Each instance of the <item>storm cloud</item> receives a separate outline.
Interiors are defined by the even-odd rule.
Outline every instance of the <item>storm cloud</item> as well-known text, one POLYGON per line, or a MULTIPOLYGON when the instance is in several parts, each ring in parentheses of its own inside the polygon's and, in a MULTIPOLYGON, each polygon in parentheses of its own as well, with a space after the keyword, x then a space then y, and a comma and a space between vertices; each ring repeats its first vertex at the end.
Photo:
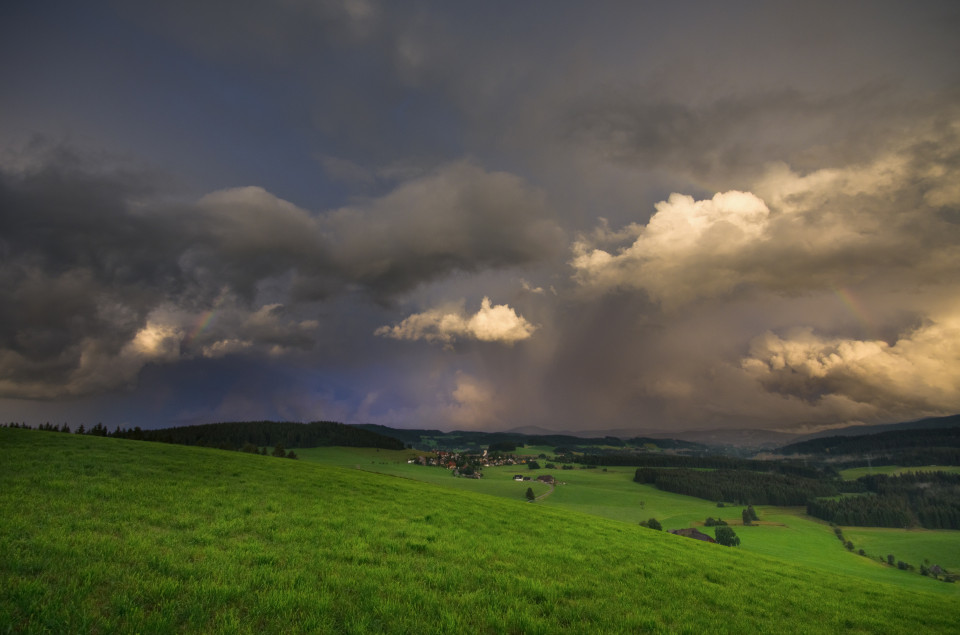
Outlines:
POLYGON ((848 422, 882 422, 957 411, 957 306, 960 288, 960 82, 955 3, 690 3, 662 6, 552 2, 514 6, 333 0, 320 2, 62 3, 55 10, 20 2, 0 22, 1 69, 0 136, 0 412, 10 419, 84 418, 147 426, 232 418, 328 418, 404 426, 652 431, 718 427, 827 427, 848 422))
MULTIPOLYGON (((71 151, 59 148, 42 153, 23 169, 7 169, 2 175, 3 287, 7 301, 0 313, 3 346, 0 392, 8 397, 53 398, 85 395, 134 384, 138 373, 147 363, 170 363, 182 358, 282 353, 312 348, 317 321, 305 315, 311 303, 339 294, 357 294, 384 303, 417 286, 448 274, 529 264, 560 253, 563 234, 547 216, 543 195, 510 174, 490 173, 463 161, 404 183, 381 197, 365 199, 349 207, 317 213, 303 209, 254 185, 211 192, 192 202, 169 202, 158 197, 149 175, 80 161, 71 151)), ((467 320, 462 333, 481 339, 514 340, 533 328, 521 321, 503 326, 499 306, 467 320)))

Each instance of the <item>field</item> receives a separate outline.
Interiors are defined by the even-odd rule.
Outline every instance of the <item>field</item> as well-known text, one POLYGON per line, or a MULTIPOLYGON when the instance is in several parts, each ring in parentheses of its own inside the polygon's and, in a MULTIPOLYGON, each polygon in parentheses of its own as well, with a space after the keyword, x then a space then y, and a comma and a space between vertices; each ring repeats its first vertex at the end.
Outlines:
POLYGON ((956 632, 960 625, 955 596, 821 572, 792 562, 672 536, 598 516, 341 467, 214 450, 45 432, 0 429, 0 509, 0 632, 502 632, 775 631, 804 632, 956 632))
POLYGON ((878 474, 897 475, 908 472, 929 472, 942 471, 952 473, 960 473, 960 466, 925 466, 913 467, 891 466, 878 466, 874 467, 865 467, 845 469, 840 472, 841 477, 846 480, 855 480, 860 477, 872 474, 878 474))
MULTIPOLYGON (((879 563, 876 558, 891 553, 918 568, 926 560, 954 571, 960 568, 960 532, 944 531, 843 528, 845 538, 853 542, 857 550, 863 548, 870 558, 847 552, 827 523, 807 516, 804 508, 756 506, 760 521, 749 527, 742 526, 741 506, 718 508, 714 503, 697 498, 660 491, 653 486, 633 483, 634 467, 563 470, 529 470, 524 466, 484 468, 484 478, 477 480, 452 477, 447 469, 406 464, 407 454, 358 448, 318 448, 303 451, 303 458, 415 479, 445 487, 521 500, 530 482, 514 483, 511 477, 517 473, 534 476, 548 472, 565 483, 537 505, 597 516, 634 524, 653 517, 662 523, 664 530, 696 526, 712 536, 713 530, 701 527, 706 517, 721 518, 734 527, 741 540, 740 550, 781 558, 830 573, 854 575, 866 581, 894 584, 906 589, 929 591, 960 596, 960 585, 947 584, 879 563)), ((534 482, 533 487, 537 496, 546 491, 547 486, 534 482)))
POLYGON ((960 571, 960 532, 947 530, 935 530, 917 529, 903 530, 883 528, 851 527, 843 529, 845 536, 859 548, 863 548, 870 556, 886 558, 887 554, 894 554, 897 560, 902 560, 911 564, 918 568, 922 564, 929 566, 937 564, 951 571, 960 571))

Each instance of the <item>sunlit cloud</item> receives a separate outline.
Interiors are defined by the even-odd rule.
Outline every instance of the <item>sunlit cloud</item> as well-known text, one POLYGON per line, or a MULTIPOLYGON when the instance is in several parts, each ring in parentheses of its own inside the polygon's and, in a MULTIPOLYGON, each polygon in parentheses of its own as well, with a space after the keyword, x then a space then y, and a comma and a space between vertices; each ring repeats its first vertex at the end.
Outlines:
POLYGON ((471 315, 465 314, 463 304, 452 308, 440 308, 409 316, 397 325, 380 327, 375 331, 376 335, 404 340, 413 340, 440 341, 448 344, 458 340, 474 340, 486 342, 496 342, 508 345, 530 338, 537 328, 507 305, 492 305, 489 298, 484 297, 478 312, 471 315))
POLYGON ((765 239, 769 210, 762 200, 751 193, 732 191, 715 195, 712 199, 696 201, 690 196, 673 193, 668 200, 656 204, 656 212, 645 226, 634 225, 627 230, 635 239, 633 243, 613 253, 600 249, 591 249, 587 241, 576 241, 573 246, 574 258, 571 263, 579 284, 599 289, 638 288, 646 291, 656 300, 670 306, 686 302, 698 297, 721 295, 733 289, 743 278, 738 266, 737 256, 749 246, 765 239))
POLYGON ((858 340, 818 335, 810 328, 795 329, 782 336, 769 332, 752 340, 750 354, 741 361, 742 369, 769 391, 815 403, 826 396, 839 397, 885 411, 942 414, 960 411, 960 317, 952 313, 904 333, 892 344, 878 340, 858 340))

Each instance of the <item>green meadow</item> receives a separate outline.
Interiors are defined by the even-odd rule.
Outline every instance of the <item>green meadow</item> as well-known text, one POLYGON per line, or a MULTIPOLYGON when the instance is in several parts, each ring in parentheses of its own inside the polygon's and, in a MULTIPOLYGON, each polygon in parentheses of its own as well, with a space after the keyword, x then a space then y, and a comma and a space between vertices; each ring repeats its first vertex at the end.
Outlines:
POLYGON ((408 464, 394 464, 409 474, 384 474, 348 467, 200 448, 12 429, 0 429, 0 632, 32 633, 307 632, 335 633, 484 632, 498 633, 615 632, 956 632, 960 627, 956 596, 930 589, 916 589, 839 573, 831 575, 788 559, 701 543, 548 502, 575 483, 572 479, 540 504, 413 480, 408 464))
MULTIPOLYGON (((960 596, 960 585, 943 583, 880 563, 876 558, 891 553, 919 569, 920 563, 939 564, 951 571, 960 570, 960 532, 843 527, 845 538, 855 544, 854 553, 847 551, 827 523, 807 516, 804 508, 756 506, 760 521, 748 527, 742 525, 741 506, 718 507, 714 502, 658 490, 653 486, 633 482, 635 468, 627 467, 563 470, 528 470, 525 465, 484 468, 484 478, 477 480, 453 477, 447 469, 405 464, 410 455, 418 455, 415 451, 395 452, 362 448, 318 448, 303 451, 302 458, 364 469, 427 482, 445 487, 521 500, 530 482, 517 483, 512 480, 514 473, 532 476, 549 473, 564 483, 536 505, 597 516, 633 524, 652 517, 660 521, 665 530, 694 526, 711 535, 714 530, 701 527, 707 517, 723 519, 733 527, 741 539, 740 550, 788 560, 832 574, 856 575, 866 581, 893 584, 908 589, 960 596), (855 553, 862 547, 868 558, 855 553)), ((549 489, 545 484, 532 483, 537 496, 549 489)))
POLYGON ((913 467, 891 466, 878 466, 874 467, 863 467, 846 469, 840 472, 841 477, 846 480, 855 480, 860 477, 875 474, 899 475, 904 473, 915 472, 933 472, 940 471, 952 473, 960 473, 960 466, 925 466, 913 467))
POLYGON ((907 530, 869 527, 850 527, 844 529, 845 537, 853 542, 858 549, 863 548, 868 555, 886 559, 887 554, 893 554, 897 560, 902 560, 919 568, 922 563, 929 567, 935 563, 950 571, 960 571, 960 532, 948 530, 929 530, 920 528, 907 530))

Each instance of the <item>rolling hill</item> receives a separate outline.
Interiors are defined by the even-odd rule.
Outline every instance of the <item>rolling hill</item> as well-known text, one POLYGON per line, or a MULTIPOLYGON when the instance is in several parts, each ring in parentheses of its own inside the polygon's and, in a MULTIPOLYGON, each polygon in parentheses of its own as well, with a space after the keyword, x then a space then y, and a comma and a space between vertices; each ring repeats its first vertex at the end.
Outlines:
POLYGON ((0 429, 0 509, 0 632, 499 632, 775 631, 782 632, 957 632, 960 620, 954 597, 904 589, 841 575, 831 576, 782 560, 690 540, 607 519, 344 468, 211 449, 16 429, 0 429))

